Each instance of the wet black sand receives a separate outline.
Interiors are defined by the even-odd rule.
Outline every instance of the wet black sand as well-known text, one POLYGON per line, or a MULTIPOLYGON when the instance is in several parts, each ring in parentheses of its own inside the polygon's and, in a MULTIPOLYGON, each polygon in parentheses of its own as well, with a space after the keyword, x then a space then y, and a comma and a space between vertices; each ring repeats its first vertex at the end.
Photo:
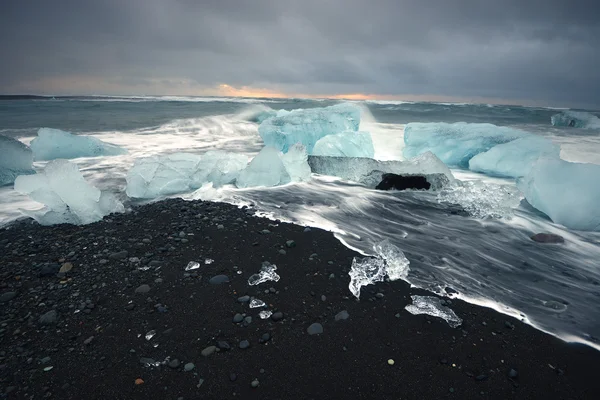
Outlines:
POLYGON ((359 302, 348 291, 350 264, 356 254, 339 243, 330 233, 253 217, 245 210, 223 204, 170 200, 136 208, 132 213, 112 216, 101 222, 82 227, 72 226, 41 227, 26 220, 0 230, 0 365, 0 398, 15 399, 252 399, 591 399, 600 398, 600 351, 566 343, 494 311, 452 299, 451 307, 463 320, 463 326, 454 329, 438 318, 411 315, 403 308, 411 302, 410 294, 428 294, 411 288, 404 282, 381 283, 364 288, 359 302), (258 271, 265 260, 277 265, 281 280, 250 287, 247 278, 258 271), (259 319, 259 310, 237 301, 244 294, 266 301, 270 310, 283 312, 283 320, 259 319), (202 350, 225 341, 230 347, 203 357, 202 350), (225 273, 232 282, 219 285, 209 283, 210 277, 225 273), (321 335, 307 335, 307 328, 316 321, 325 328, 321 335), (236 313, 253 317, 250 324, 231 322, 236 313), (201 268, 187 273, 183 270, 189 261, 199 261, 201 268), (165 365, 147 367, 139 359, 150 358, 165 365), (349 319, 335 322, 335 315, 346 309, 349 319), (64 275, 56 273, 67 262, 73 268, 64 275), (135 293, 145 283, 151 288, 147 293, 135 293), (246 350, 238 347, 243 339, 251 344, 246 350), (157 332, 149 341, 144 336, 150 331, 157 332), (192 371, 184 371, 187 363, 195 364, 192 371), (292 239, 295 247, 285 246, 292 239))

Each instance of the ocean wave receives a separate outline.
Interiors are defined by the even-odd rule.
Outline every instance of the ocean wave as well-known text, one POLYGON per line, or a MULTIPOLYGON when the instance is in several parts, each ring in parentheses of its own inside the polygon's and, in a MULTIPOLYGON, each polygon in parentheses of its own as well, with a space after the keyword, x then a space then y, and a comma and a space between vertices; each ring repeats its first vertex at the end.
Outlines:
POLYGON ((551 117, 551 121, 552 125, 560 127, 568 127, 588 129, 600 129, 600 118, 588 112, 574 111, 569 110, 556 114, 551 117))

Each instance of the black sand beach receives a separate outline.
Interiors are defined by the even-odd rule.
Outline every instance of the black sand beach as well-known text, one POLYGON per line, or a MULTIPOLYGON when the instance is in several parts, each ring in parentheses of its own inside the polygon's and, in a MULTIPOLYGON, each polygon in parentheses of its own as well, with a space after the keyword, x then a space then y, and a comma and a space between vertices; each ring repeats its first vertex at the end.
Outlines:
POLYGON ((338 242, 331 233, 254 217, 249 211, 225 204, 169 200, 135 208, 131 213, 111 216, 94 225, 42 227, 27 219, 0 230, 0 398, 13 399, 336 399, 600 399, 600 381, 597 377, 600 353, 592 348, 566 343, 492 310, 453 300, 450 306, 463 321, 462 327, 452 328, 442 319, 412 315, 404 310, 412 294, 428 294, 399 281, 381 283, 364 288, 359 302, 348 291, 348 271, 355 253, 338 242), (260 270, 263 260, 277 265, 280 280, 249 287, 247 278, 260 270), (259 318, 259 310, 237 300, 247 295, 267 302, 267 309, 282 313, 265 320, 259 318), (306 329, 315 322, 322 325, 323 333, 309 336, 306 329), (223 273, 231 282, 214 285, 208 281, 223 273), (200 269, 184 271, 189 261, 200 262, 200 269), (350 317, 336 321, 336 315, 345 309, 350 317))

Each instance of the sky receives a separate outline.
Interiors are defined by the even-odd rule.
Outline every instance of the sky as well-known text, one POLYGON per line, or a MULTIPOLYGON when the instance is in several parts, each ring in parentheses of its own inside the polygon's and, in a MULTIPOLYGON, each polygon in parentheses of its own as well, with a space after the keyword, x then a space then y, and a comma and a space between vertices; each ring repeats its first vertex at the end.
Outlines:
POLYGON ((196 95, 282 97, 334 97, 424 100, 484 100, 539 105, 600 107, 600 0, 203 0, 1 0, 0 5, 0 94, 105 95, 196 95))

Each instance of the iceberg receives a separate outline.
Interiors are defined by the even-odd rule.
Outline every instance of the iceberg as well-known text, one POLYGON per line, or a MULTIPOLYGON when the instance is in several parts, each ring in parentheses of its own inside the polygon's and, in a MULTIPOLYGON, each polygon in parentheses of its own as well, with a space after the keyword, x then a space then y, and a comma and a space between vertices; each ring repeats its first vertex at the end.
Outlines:
POLYGON ((239 175, 236 182, 236 186, 240 188, 259 187, 257 186, 272 187, 282 185, 292 182, 306 181, 310 179, 311 171, 307 161, 307 155, 305 147, 300 144, 294 144, 285 155, 274 148, 270 147, 264 147, 258 154, 239 175))
POLYGON ((418 175, 426 177, 433 190, 438 190, 446 184, 456 181, 448 167, 431 152, 426 152, 412 159, 405 161, 379 161, 369 158, 308 156, 308 162, 313 173, 324 175, 336 176, 346 180, 357 182, 365 185, 374 188, 381 182, 383 174, 390 173, 401 175, 418 175))
POLYGON ((121 147, 107 143, 90 136, 78 136, 61 130, 48 128, 41 128, 38 132, 38 136, 31 141, 30 145, 35 161, 41 161, 59 159, 70 159, 83 157, 112 156, 126 154, 127 150, 121 147))
POLYGON ((31 149, 21 142, 15 139, 0 135, 0 186, 7 185, 13 183, 17 176, 22 175, 34 174, 35 172, 32 167, 33 157, 31 149))
POLYGON ((567 162, 558 158, 542 158, 531 169, 528 175, 517 180, 517 186, 531 205, 548 216, 554 222, 575 230, 600 231, 600 186, 598 182, 600 175, 600 165, 567 162))
POLYGON ((341 133, 325 136, 317 141, 312 151, 312 155, 324 156, 347 157, 359 157, 374 158, 374 145, 370 133, 366 132, 361 132, 347 131, 341 133))
POLYGON ((285 154, 293 144, 300 143, 306 147, 308 154, 312 154, 313 148, 318 140, 328 135, 340 133, 346 131, 358 131, 361 114, 361 109, 356 105, 348 103, 341 103, 329 107, 309 109, 299 109, 287 112, 279 111, 276 116, 266 119, 260 124, 258 131, 266 146, 274 147, 285 154))
POLYGON ((410 314, 417 315, 424 314, 444 319, 452 328, 456 328, 462 324, 462 319, 455 314, 453 310, 443 305, 439 298, 431 296, 427 296, 411 295, 413 304, 405 306, 405 308, 410 314))
POLYGON ((235 182, 240 172, 247 166, 248 158, 243 155, 217 150, 207 152, 202 155, 186 153, 176 153, 164 156, 154 156, 135 160, 133 167, 128 172, 126 178, 127 185, 126 192, 128 196, 133 198, 148 199, 191 191, 201 188, 204 184, 209 183, 216 187, 235 182))
POLYGON ((33 175, 18 176, 15 182, 15 190, 28 196, 33 200, 45 204, 45 208, 38 211, 22 211, 43 225, 51 225, 64 223, 80 225, 95 222, 112 213, 124 211, 123 204, 110 193, 101 191, 87 182, 76 165, 66 160, 54 160, 47 164, 43 172, 33 175))
POLYGON ((554 144, 551 140, 542 137, 532 136, 519 139, 506 143, 497 145, 485 152, 478 154, 469 160, 469 169, 473 171, 483 173, 494 176, 519 178, 526 175, 538 159, 542 157, 560 157, 560 146, 554 144))
POLYGON ((600 118, 592 114, 587 112, 583 112, 573 111, 568 110, 554 115, 551 118, 551 122, 553 126, 566 127, 571 127, 589 129, 600 129, 600 118))
POLYGON ((480 153, 486 152, 496 145, 507 143, 514 140, 528 137, 532 135, 513 128, 496 126, 492 124, 458 122, 460 123, 410 123, 405 126, 404 133, 404 156, 408 158, 414 157, 423 153, 430 151, 447 165, 468 168, 470 159, 480 153))

